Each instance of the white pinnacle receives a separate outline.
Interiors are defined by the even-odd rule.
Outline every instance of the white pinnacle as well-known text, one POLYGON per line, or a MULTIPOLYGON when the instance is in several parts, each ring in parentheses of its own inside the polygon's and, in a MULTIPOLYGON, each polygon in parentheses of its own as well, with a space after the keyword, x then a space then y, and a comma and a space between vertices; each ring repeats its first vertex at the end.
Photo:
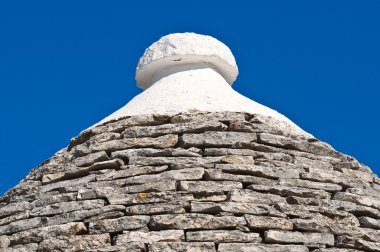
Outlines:
POLYGON ((212 37, 193 33, 178 33, 165 36, 146 49, 138 64, 136 71, 137 86, 146 90, 135 97, 123 107, 104 119, 100 123, 128 116, 153 114, 172 115, 184 112, 244 112, 269 116, 277 119, 287 127, 293 128, 295 132, 303 134, 306 133, 285 116, 238 93, 230 87, 236 79, 238 72, 234 56, 226 45, 212 37))

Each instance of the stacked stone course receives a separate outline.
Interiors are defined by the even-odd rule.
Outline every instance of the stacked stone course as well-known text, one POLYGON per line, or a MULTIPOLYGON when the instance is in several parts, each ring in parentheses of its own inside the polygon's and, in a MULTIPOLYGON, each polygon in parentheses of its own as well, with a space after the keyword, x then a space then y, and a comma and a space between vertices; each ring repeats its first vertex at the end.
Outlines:
POLYGON ((218 251, 271 251, 275 252, 290 251, 300 252, 309 251, 380 251, 380 180, 370 169, 353 158, 338 152, 329 145, 307 135, 295 134, 290 128, 278 127, 279 121, 269 117, 240 113, 194 113, 171 116, 155 115, 126 117, 96 126, 85 131, 71 141, 68 147, 60 151, 36 168, 23 180, 0 199, 0 251, 218 251))

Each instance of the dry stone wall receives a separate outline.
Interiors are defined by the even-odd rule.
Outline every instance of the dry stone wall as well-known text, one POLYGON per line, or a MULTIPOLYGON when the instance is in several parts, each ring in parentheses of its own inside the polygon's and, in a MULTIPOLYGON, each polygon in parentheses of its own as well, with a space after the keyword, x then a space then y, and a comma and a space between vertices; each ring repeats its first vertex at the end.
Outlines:
POLYGON ((280 122, 268 117, 238 113, 192 113, 173 116, 163 116, 157 115, 128 117, 91 128, 72 139, 68 147, 60 151, 31 172, 26 178, 0 198, 0 251, 233 251, 274 251, 278 252, 287 251, 380 251, 380 180, 370 169, 353 158, 336 151, 329 145, 307 135, 295 134, 291 127, 278 126, 280 122))

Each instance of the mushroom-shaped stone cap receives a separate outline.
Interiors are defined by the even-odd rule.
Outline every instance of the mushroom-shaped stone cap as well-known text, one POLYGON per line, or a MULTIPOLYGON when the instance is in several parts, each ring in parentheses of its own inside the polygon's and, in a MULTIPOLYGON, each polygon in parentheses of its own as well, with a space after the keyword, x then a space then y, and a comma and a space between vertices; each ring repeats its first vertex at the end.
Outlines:
POLYGON ((236 80, 238 73, 238 69, 233 54, 227 46, 218 40, 210 36, 203 35, 192 33, 174 33, 163 37, 146 49, 137 66, 135 78, 139 87, 145 89, 151 86, 160 76, 163 77, 168 69, 189 65, 203 67, 211 67, 223 76, 227 83, 231 85, 236 80))

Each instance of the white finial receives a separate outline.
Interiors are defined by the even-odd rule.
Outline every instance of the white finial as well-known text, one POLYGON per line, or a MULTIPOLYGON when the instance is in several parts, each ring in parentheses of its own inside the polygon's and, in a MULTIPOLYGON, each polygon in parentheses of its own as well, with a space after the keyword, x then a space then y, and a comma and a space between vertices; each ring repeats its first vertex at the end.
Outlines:
POLYGON ((137 85, 145 90, 120 109, 101 121, 100 123, 126 116, 153 114, 163 114, 172 115, 184 112, 193 112, 197 111, 208 112, 244 112, 269 116, 277 119, 299 132, 303 132, 300 128, 283 115, 244 96, 232 89, 231 85, 236 79, 238 71, 234 57, 228 47, 216 39, 208 36, 191 33, 177 33, 165 36, 153 44, 145 51, 138 64, 136 72, 137 85))
POLYGON ((233 54, 227 46, 218 40, 210 36, 201 35, 193 33, 175 33, 163 37, 146 49, 143 55, 140 59, 136 71, 136 76, 137 86, 146 89, 163 77, 174 72, 183 70, 189 67, 193 69, 208 67, 212 68, 222 75, 226 82, 231 85, 235 81, 238 74, 238 69, 233 54))

